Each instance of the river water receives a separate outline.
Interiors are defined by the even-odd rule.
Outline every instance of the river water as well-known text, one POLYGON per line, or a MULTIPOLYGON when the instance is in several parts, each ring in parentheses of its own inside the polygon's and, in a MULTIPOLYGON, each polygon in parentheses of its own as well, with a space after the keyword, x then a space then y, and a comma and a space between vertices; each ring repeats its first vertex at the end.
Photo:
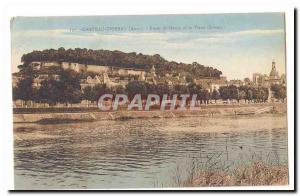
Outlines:
POLYGON ((179 186, 179 180, 183 181, 194 166, 203 167, 209 165, 215 167, 230 169, 240 165, 246 164, 255 159, 262 159, 273 164, 286 164, 288 159, 287 152, 287 128, 286 115, 269 115, 245 117, 218 117, 214 118, 200 117, 193 117, 166 119, 136 119, 124 121, 101 121, 90 123, 82 123, 51 125, 21 124, 14 124, 14 137, 15 189, 77 189, 138 188, 169 187, 179 186))

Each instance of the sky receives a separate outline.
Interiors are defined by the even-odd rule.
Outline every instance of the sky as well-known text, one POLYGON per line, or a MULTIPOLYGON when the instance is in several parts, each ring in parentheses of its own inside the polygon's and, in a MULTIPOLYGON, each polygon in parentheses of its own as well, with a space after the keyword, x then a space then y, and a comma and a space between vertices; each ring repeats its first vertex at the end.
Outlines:
POLYGON ((280 74, 285 73, 285 36, 284 13, 244 13, 242 14, 212 14, 190 15, 177 15, 99 16, 53 17, 16 17, 11 20, 12 60, 12 72, 18 71, 17 66, 21 64, 21 56, 34 50, 39 50, 63 47, 66 49, 73 48, 102 49, 141 53, 150 55, 159 54, 166 60, 187 63, 197 62, 204 65, 213 67, 221 70, 228 79, 244 79, 246 76, 252 78, 252 73, 257 73, 270 74, 272 60, 275 60, 277 69, 280 74))

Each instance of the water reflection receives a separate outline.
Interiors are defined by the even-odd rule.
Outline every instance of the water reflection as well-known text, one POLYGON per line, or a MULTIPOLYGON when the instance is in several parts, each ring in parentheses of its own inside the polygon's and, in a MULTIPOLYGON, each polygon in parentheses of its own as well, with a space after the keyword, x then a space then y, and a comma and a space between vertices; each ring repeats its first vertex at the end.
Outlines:
POLYGON ((287 162, 287 141, 286 116, 273 116, 269 115, 256 118, 192 118, 170 119, 154 119, 119 121, 101 121, 93 123, 54 125, 15 125, 14 133, 15 137, 14 147, 15 151, 15 189, 22 189, 99 188, 153 187, 158 185, 173 186, 172 177, 175 168, 180 165, 184 168, 186 163, 195 158, 199 159, 206 158, 216 153, 225 153, 224 159, 231 161, 233 165, 247 162, 253 155, 266 157, 282 162, 287 162))

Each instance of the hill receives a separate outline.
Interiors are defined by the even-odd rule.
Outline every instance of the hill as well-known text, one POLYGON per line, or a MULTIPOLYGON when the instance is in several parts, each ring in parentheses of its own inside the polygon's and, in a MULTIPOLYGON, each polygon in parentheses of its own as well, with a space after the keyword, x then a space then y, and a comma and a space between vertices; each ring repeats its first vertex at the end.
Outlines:
POLYGON ((205 66, 195 62, 193 64, 179 63, 172 61, 168 61, 162 57, 158 54, 152 55, 145 55, 141 53, 134 53, 136 52, 127 53, 115 50, 116 51, 102 50, 95 50, 83 48, 67 49, 67 50, 62 47, 58 49, 48 49, 41 51, 34 51, 23 55, 21 61, 24 62, 22 66, 26 66, 30 63, 34 61, 50 61, 67 62, 71 62, 85 64, 103 65, 110 66, 114 66, 128 68, 132 68, 149 70, 153 64, 157 70, 157 74, 162 76, 167 73, 171 74, 175 74, 182 73, 180 74, 190 75, 194 78, 210 77, 219 78, 222 72, 212 67, 205 66))

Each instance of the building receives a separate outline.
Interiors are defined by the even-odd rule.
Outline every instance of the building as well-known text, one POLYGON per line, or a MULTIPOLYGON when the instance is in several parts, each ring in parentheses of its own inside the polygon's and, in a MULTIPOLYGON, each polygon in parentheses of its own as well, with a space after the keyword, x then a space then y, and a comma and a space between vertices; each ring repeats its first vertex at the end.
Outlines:
POLYGON ((89 75, 86 79, 82 79, 80 84, 82 89, 88 86, 91 86, 92 87, 98 84, 102 84, 104 83, 103 79, 103 75, 102 77, 98 75, 97 75, 93 78, 90 76, 89 75))
POLYGON ((149 72, 145 73, 145 81, 148 83, 153 84, 157 84, 157 79, 156 70, 154 66, 152 64, 152 66, 149 72))
POLYGON ((111 69, 107 66, 95 65, 86 65, 86 71, 89 72, 102 73, 106 73, 111 69))
POLYGON ((138 79, 140 81, 145 81, 145 72, 141 72, 138 79))
POLYGON ((269 85, 276 84, 280 84, 281 80, 281 78, 280 78, 278 73, 276 69, 276 66, 275 61, 272 61, 272 68, 270 72, 268 80, 269 84, 269 85))
POLYGON ((215 80, 209 83, 209 92, 214 92, 212 91, 217 90, 217 91, 221 88, 219 87, 226 86, 227 86, 227 82, 222 80, 215 80))
POLYGON ((70 69, 71 68, 70 65, 72 63, 68 62, 62 62, 61 65, 62 68, 65 69, 70 69))
POLYGON ((115 86, 122 85, 123 87, 124 83, 123 85, 119 83, 112 81, 109 77, 107 73, 103 73, 103 83, 106 84, 107 87, 110 88, 115 86))
MULTIPOLYGON (((45 67, 46 67, 60 66, 60 63, 56 61, 43 61, 45 62, 40 62, 40 68, 45 67)), ((37 63, 36 61, 35 63, 37 63)))
POLYGON ((45 79, 53 78, 54 80, 58 80, 60 79, 60 75, 56 74, 39 74, 38 76, 33 79, 33 87, 38 88, 40 88, 42 81, 47 80, 45 79))
POLYGON ((41 61, 43 62, 38 61, 34 61, 30 63, 29 66, 31 66, 33 69, 38 70, 39 70, 43 67, 47 67, 60 66, 60 63, 59 63, 55 61, 41 61))
POLYGON ((139 69, 126 68, 120 67, 110 67, 109 71, 106 72, 108 73, 108 72, 112 75, 116 75, 129 76, 138 76, 138 77, 142 74, 146 75, 144 74, 147 73, 143 70, 139 69))
POLYGON ((144 70, 132 69, 127 69, 128 76, 129 75, 140 76, 141 74, 145 75, 146 72, 144 70))
POLYGON ((213 78, 206 78, 196 79, 195 78, 194 83, 200 85, 204 88, 210 92, 212 92, 214 90, 220 90, 218 89, 222 86, 228 86, 228 84, 226 78, 227 77, 220 77, 219 79, 213 78))
POLYGON ((64 69, 70 69, 75 71, 78 72, 86 71, 86 65, 78 63, 68 62, 61 62, 61 63, 54 61, 50 62, 34 62, 36 63, 40 63, 41 65, 41 67, 51 67, 55 66, 56 67, 60 67, 64 69))
POLYGON ((70 63, 70 66, 69 66, 71 70, 73 70, 77 72, 85 72, 87 70, 86 65, 78 63, 70 63))
POLYGON ((239 86, 243 86, 244 84, 245 83, 241 80, 237 79, 233 79, 233 80, 228 81, 228 85, 233 85, 239 87, 239 86))
POLYGON ((253 74, 253 84, 257 86, 269 87, 274 84, 285 84, 285 74, 281 74, 283 75, 280 77, 278 71, 276 69, 276 65, 275 61, 272 61, 272 65, 271 70, 269 74, 269 75, 264 74, 256 73, 253 74))

